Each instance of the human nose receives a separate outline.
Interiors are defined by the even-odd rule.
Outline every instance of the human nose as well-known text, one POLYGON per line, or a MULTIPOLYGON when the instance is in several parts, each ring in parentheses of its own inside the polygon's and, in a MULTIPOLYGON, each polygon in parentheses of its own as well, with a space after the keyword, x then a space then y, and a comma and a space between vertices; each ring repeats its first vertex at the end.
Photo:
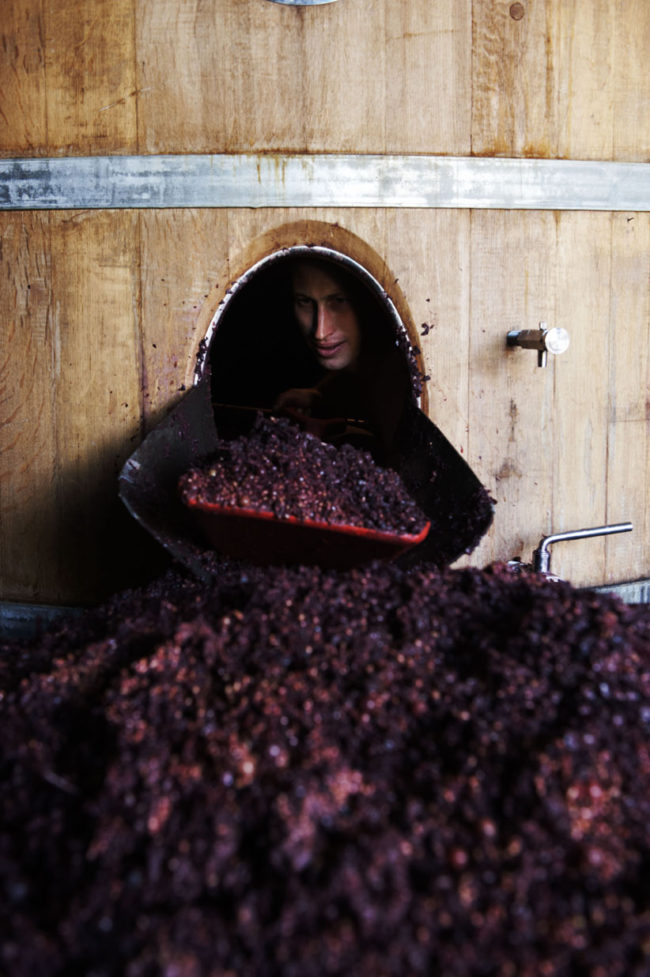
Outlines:
POLYGON ((318 303, 315 312, 315 340, 321 341, 327 338, 332 331, 331 318, 330 312, 325 303, 318 303))

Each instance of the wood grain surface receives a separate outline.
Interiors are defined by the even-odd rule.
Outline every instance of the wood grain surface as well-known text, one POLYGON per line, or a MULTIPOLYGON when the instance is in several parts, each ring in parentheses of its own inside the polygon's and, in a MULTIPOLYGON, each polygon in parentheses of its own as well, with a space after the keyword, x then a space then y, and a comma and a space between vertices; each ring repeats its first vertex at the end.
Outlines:
MULTIPOLYGON (((611 213, 321 208, 0 213, 0 598, 41 602, 89 603, 124 585, 149 558, 148 544, 116 498, 116 474, 127 456, 192 382, 200 342, 228 287, 256 260, 284 245, 317 239, 363 262, 389 292, 420 348, 427 375, 426 409, 498 500, 494 526, 477 551, 462 561, 478 565, 519 556, 528 561, 543 534, 630 519, 633 534, 555 546, 552 569, 578 584, 608 583, 650 576, 648 496, 650 477, 650 215, 611 213), (504 346, 509 329, 535 329, 541 320, 570 331, 571 348, 540 370, 533 352, 504 346)), ((285 152, 408 153, 645 161, 650 159, 649 102, 650 5, 643 0, 489 2, 358 0, 302 9, 256 0, 156 0, 88 0, 4 0, 0 22, 0 153, 3 157, 170 153, 285 152)))

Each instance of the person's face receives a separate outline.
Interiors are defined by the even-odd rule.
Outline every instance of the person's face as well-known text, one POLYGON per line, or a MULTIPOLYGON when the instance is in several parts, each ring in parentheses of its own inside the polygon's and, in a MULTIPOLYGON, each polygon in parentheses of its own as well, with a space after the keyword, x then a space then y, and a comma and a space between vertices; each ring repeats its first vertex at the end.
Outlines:
POLYGON ((354 364, 359 353, 361 342, 361 332, 356 314, 345 291, 336 280, 320 267, 305 263, 297 267, 293 277, 294 310, 300 328, 323 368, 327 370, 341 370, 354 364))

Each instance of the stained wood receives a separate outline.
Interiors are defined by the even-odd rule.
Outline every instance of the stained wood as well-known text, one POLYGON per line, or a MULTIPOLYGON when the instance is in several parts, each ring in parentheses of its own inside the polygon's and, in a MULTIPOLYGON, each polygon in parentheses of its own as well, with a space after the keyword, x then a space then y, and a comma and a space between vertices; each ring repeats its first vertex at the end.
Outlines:
POLYGON ((233 0, 143 3, 139 0, 94 0, 80 6, 71 0, 5 0, 0 31, 3 40, 1 153, 5 155, 282 151, 317 151, 505 155, 646 161, 648 156, 647 105, 650 89, 646 61, 650 38, 650 9, 644 0, 601 0, 588 4, 567 4, 560 0, 536 0, 518 5, 524 15, 516 20, 509 0, 494 3, 416 0, 403 4, 380 0, 369 10, 364 0, 354 0, 304 9, 255 0, 246 4, 233 0))
POLYGON ((468 453, 469 335, 469 246, 470 212, 435 211, 428 214, 424 223, 416 210, 390 210, 387 215, 387 230, 385 251, 405 296, 416 328, 416 342, 423 355, 423 371, 429 378, 424 385, 428 400, 428 412, 460 452, 468 453))
POLYGON ((383 4, 370 15, 367 6, 358 0, 307 9, 285 7, 265 2, 246 4, 228 0, 212 5, 193 0, 180 5, 172 0, 163 0, 158 4, 139 5, 137 19, 138 50, 147 53, 142 62, 141 84, 144 91, 141 119, 144 152, 169 152, 181 146, 200 152, 268 150, 315 151, 326 148, 361 151, 372 145, 384 147, 384 47, 383 4))
MULTIPOLYGON (((606 214, 562 215, 558 217, 557 238, 556 301, 562 316, 562 323, 571 333, 571 347, 556 367, 553 422, 553 532, 602 525, 607 521, 607 427, 609 362, 613 351, 609 329, 609 294, 614 285, 611 279, 611 216, 606 214)), ((560 544, 552 558, 557 571, 570 579, 603 563, 605 543, 601 538, 560 544)), ((618 523, 628 517, 620 517, 611 520, 618 523)))
POLYGON ((650 47, 650 10, 644 0, 630 0, 617 8, 620 16, 615 17, 612 54, 616 80, 613 90, 613 158, 645 163, 650 160, 650 136, 648 118, 648 107, 650 103, 650 72, 648 68, 648 51, 650 47))
POLYGON ((192 384, 200 343, 208 324, 198 325, 199 315, 212 291, 218 304, 231 280, 223 261, 229 247, 229 214, 224 211, 150 211, 140 213, 141 244, 142 319, 140 327, 143 361, 144 424, 149 430, 192 384))
POLYGON ((56 448, 56 414, 53 393, 53 382, 60 368, 61 352, 53 306, 48 215, 11 214, 3 218, 0 245, 2 274, 0 278, 0 306, 4 312, 0 333, 0 508, 1 512, 0 573, 3 594, 12 599, 37 600, 41 594, 54 592, 57 569, 57 513, 54 490, 58 462, 56 448))
MULTIPOLYGON (((229 284, 266 253, 313 235, 364 263, 390 293, 423 351, 428 411, 498 499, 494 527, 468 563, 530 556, 542 535, 583 525, 631 520, 636 529, 623 537, 564 544, 553 550, 552 566, 575 583, 608 583, 650 575, 648 532, 650 331, 650 218, 647 214, 323 209, 0 214, 0 305, 4 314, 0 340, 0 504, 0 594, 6 599, 69 603, 90 601, 120 584, 119 548, 135 562, 144 542, 116 499, 116 472, 131 450, 191 383, 200 341, 229 284), (569 329, 570 350, 540 371, 533 352, 504 348, 508 329, 535 328, 541 320, 569 329)), ((473 154, 648 161, 650 6, 643 0, 597 0, 589 4, 526 0, 518 20, 508 0, 485 2, 353 0, 302 10, 261 1, 94 0, 80 6, 69 0, 5 0, 0 21, 0 152, 4 157, 125 153, 308 152, 473 154)))
POLYGON ((39 0, 3 0, 0 22, 0 38, 2 43, 0 59, 0 154, 7 156, 29 155, 48 145, 46 114, 45 44, 43 2, 39 0))
POLYGON ((117 528, 126 524, 126 514, 117 497, 117 475, 119 466, 142 435, 143 396, 141 386, 142 364, 138 318, 139 269, 134 257, 137 213, 79 212, 52 216, 52 286, 56 301, 55 317, 61 361, 53 393, 56 413, 56 492, 53 519, 58 529, 59 578, 56 586, 71 596, 76 589, 83 600, 91 600, 96 593, 109 593, 119 572, 129 574, 129 562, 138 555, 120 552, 117 528))
POLYGON ((471 100, 466 96, 471 90, 471 9, 469 4, 455 3, 389 3, 385 3, 385 82, 386 152, 414 152, 427 152, 434 145, 449 147, 442 151, 459 156, 470 152, 471 100))
POLYGON ((546 0, 514 5, 508 0, 489 3, 473 2, 472 149, 476 154, 646 161, 648 148, 647 105, 650 81, 643 62, 650 42, 650 9, 644 0, 597 0, 585 4, 546 0), (520 19, 512 18, 513 6, 524 12, 520 19))
POLYGON ((3 277, 2 307, 10 310, 7 332, 3 332, 3 384, 7 409, 2 424, 3 582, 8 596, 57 602, 93 600, 109 583, 109 567, 120 559, 113 547, 114 527, 124 521, 116 492, 117 469, 142 434, 140 341, 137 320, 138 273, 132 255, 136 214, 78 213, 50 215, 13 216, 3 219, 3 265, 11 277, 3 277))
POLYGON ((639 568, 647 565, 647 550, 650 531, 650 221, 649 215, 621 214, 611 218, 612 287, 608 297, 610 348, 608 379, 607 458, 607 518, 609 523, 628 518, 635 524, 632 534, 608 540, 605 547, 606 577, 611 580, 635 579, 641 574, 639 568))
POLYGON ((471 561, 482 563, 497 559, 520 558, 528 563, 541 535, 549 531, 552 524, 552 470, 553 380, 562 363, 539 368, 535 351, 506 348, 506 336, 510 330, 537 329, 541 320, 555 326, 554 266, 555 225, 552 214, 531 214, 524 223, 518 214, 503 212, 473 212, 471 227, 470 263, 469 392, 468 416, 470 460, 480 463, 483 480, 497 502, 493 529, 471 561))
POLYGON ((134 0, 115 0, 80 4, 72 0, 44 0, 47 127, 47 141, 51 155, 75 155, 138 152, 137 101, 140 96, 136 82, 134 40, 134 0))
POLYGON ((472 4, 472 151, 479 155, 529 155, 543 157, 555 157, 562 127, 561 112, 561 91, 558 87, 553 50, 557 29, 557 1, 519 4, 518 10, 507 0, 472 4))

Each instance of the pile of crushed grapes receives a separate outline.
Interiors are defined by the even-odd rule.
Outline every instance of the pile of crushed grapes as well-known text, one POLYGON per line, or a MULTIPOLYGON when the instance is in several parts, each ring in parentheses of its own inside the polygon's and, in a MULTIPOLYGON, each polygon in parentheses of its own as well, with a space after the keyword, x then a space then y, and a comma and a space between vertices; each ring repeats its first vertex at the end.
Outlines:
POLYGON ((0 972, 17 977, 487 977, 649 977, 650 967, 650 609, 506 565, 461 569, 375 563, 345 571, 302 566, 259 567, 215 557, 211 577, 200 580, 179 568, 82 614, 64 619, 32 639, 0 643, 0 892, 0 972))
POLYGON ((305 568, 257 568, 225 563, 210 585, 174 571, 141 590, 126 592, 30 641, 3 645, 0 661, 2 755, 0 857, 4 909, 0 969, 15 976, 83 974, 94 977, 310 977, 314 975, 537 977, 640 977, 650 972, 650 610, 506 566, 444 571, 379 564, 342 572, 305 568))

